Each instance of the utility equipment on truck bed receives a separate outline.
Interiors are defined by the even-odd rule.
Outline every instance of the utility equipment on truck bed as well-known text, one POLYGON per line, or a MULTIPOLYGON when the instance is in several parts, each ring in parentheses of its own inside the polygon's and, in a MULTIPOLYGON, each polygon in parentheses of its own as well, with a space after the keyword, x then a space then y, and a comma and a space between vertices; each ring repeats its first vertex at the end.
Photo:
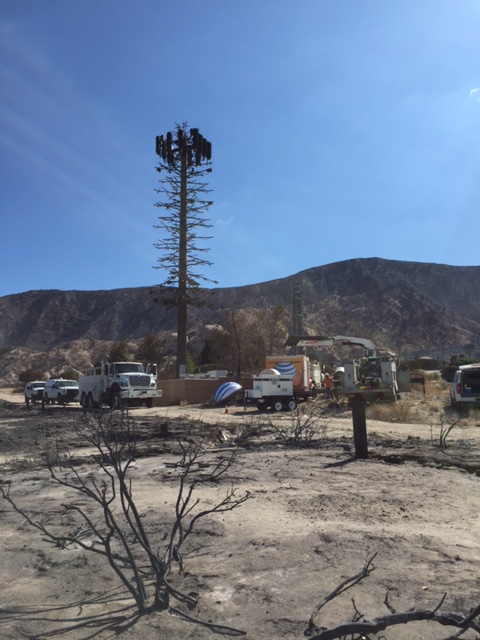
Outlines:
POLYGON ((97 364, 82 375, 79 380, 79 389, 78 398, 83 408, 95 408, 107 403, 113 409, 126 405, 132 406, 144 403, 148 407, 153 406, 154 399, 161 397, 163 392, 157 389, 157 368, 156 364, 150 364, 145 368, 142 363, 134 362, 103 362, 97 364))
POLYGON ((361 346, 366 350, 365 355, 342 365, 342 375, 338 377, 340 384, 336 390, 350 398, 359 395, 363 396, 365 400, 379 400, 396 401, 400 392, 410 391, 410 377, 408 372, 397 371, 396 361, 394 353, 385 349, 379 349, 370 339, 345 336, 290 336, 285 345, 306 347, 333 346, 337 345, 348 346, 361 346))

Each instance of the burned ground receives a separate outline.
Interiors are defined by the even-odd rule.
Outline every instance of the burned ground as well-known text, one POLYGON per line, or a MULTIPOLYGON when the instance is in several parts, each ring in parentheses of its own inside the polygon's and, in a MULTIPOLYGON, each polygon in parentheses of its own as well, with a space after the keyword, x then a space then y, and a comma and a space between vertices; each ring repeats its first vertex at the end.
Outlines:
MULTIPOLYGON (((314 606, 344 578, 357 572, 374 552, 376 569, 368 579, 326 606, 319 623, 326 627, 352 618, 352 596, 358 609, 369 619, 389 612, 383 603, 386 592, 397 610, 434 607, 447 592, 444 610, 465 611, 478 602, 480 547, 480 424, 475 413, 467 417, 450 432, 445 450, 438 446, 442 425, 436 412, 428 409, 422 422, 393 422, 368 420, 370 458, 362 461, 353 459, 351 415, 346 407, 337 412, 326 404, 317 415, 317 437, 292 447, 283 437, 305 416, 286 414, 273 418, 234 407, 227 415, 222 408, 190 407, 131 411, 135 423, 136 457, 130 472, 138 505, 152 535, 160 535, 171 517, 177 489, 170 465, 178 458, 179 443, 201 439, 209 443, 212 453, 238 449, 236 464, 222 481, 203 490, 198 499, 209 505, 232 485, 253 495, 239 510, 206 519, 193 536, 186 551, 184 574, 174 576, 174 583, 188 592, 198 594, 198 605, 190 615, 245 630, 252 640, 302 638, 314 606)), ((131 603, 108 566, 80 549, 59 549, 47 543, 6 502, 2 502, 0 544, 4 582, 0 627, 2 637, 12 639, 25 637, 112 638, 120 629, 128 638, 213 638, 212 631, 163 613, 133 619, 131 603)), ((61 504, 74 499, 67 490, 53 483, 45 466, 48 456, 61 455, 82 474, 98 473, 89 448, 75 429, 83 414, 78 407, 35 407, 28 410, 10 395, 0 408, 0 437, 2 484, 27 511, 55 526, 70 526, 62 518, 61 504)), ((427 622, 389 629, 385 637, 435 639, 449 635, 427 622)), ((452 422, 458 417, 446 409, 441 414, 452 422)))

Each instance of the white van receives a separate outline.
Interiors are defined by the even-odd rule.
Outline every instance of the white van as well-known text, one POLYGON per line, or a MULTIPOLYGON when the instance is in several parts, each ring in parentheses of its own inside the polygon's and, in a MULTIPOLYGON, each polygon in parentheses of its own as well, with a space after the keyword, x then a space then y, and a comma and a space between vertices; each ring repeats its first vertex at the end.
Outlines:
POLYGON ((475 403, 480 407, 480 363, 474 363, 476 364, 461 365, 455 374, 450 389, 451 406, 455 407, 475 403))

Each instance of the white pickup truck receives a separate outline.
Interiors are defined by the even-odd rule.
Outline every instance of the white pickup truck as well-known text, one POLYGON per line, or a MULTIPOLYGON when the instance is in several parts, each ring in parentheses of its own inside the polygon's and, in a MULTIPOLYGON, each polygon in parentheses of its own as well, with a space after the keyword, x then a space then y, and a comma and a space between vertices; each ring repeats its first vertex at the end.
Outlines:
POLYGON ((43 399, 43 392, 45 385, 45 381, 31 381, 26 384, 24 394, 26 406, 29 407, 29 403, 41 402, 43 399))
POLYGON ((46 382, 43 390, 44 402, 46 404, 52 403, 53 404, 56 402, 61 405, 71 402, 77 399, 78 389, 78 384, 76 380, 70 380, 61 378, 59 379, 53 379, 46 382))
POLYGON ((450 394, 451 404, 453 407, 466 406, 473 404, 480 406, 480 363, 473 363, 475 364, 461 365, 454 375, 450 390, 450 394))

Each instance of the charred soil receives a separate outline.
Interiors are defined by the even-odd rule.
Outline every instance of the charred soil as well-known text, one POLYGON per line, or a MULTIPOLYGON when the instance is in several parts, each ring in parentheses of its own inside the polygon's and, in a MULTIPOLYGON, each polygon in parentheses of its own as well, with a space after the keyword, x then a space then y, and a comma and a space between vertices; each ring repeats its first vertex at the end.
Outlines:
MULTIPOLYGON (((197 597, 196 610, 184 612, 200 619, 243 630, 254 640, 302 638, 314 606, 346 577, 359 571, 367 558, 377 552, 374 574, 323 609, 318 626, 330 627, 352 619, 352 600, 367 619, 388 613, 384 604, 385 594, 399 612, 414 608, 434 608, 446 592, 445 610, 464 612, 477 603, 480 590, 480 423, 476 413, 463 417, 450 412, 442 392, 427 399, 412 395, 408 420, 394 422, 367 417, 370 459, 358 461, 354 458, 351 415, 347 407, 318 406, 308 436, 294 438, 308 418, 306 410, 272 417, 241 408, 182 407, 133 410, 136 454, 130 472, 137 504, 152 535, 173 515, 177 487, 170 471, 183 443, 203 439, 213 453, 238 449, 236 464, 222 481, 201 490, 199 501, 208 505, 233 486, 254 496, 237 510, 206 519, 196 531, 185 554, 185 572, 171 578, 177 586, 197 597), (446 447, 440 447, 441 433, 460 417, 446 438, 446 447)), ((4 588, 0 616, 1 638, 110 638, 120 634, 136 638, 201 639, 214 637, 212 630, 159 611, 136 619, 131 601, 107 563, 76 547, 58 548, 45 541, 6 501, 2 501, 0 544, 4 588)), ((79 437, 77 427, 83 411, 75 406, 26 409, 18 396, 0 392, 0 461, 3 485, 23 509, 52 527, 66 526, 62 505, 75 499, 66 488, 53 483, 46 465, 49 457, 61 455, 80 475, 98 474, 94 451, 79 437)), ((448 635, 449 630, 424 622, 394 627, 383 634, 388 638, 434 640, 448 635)))

